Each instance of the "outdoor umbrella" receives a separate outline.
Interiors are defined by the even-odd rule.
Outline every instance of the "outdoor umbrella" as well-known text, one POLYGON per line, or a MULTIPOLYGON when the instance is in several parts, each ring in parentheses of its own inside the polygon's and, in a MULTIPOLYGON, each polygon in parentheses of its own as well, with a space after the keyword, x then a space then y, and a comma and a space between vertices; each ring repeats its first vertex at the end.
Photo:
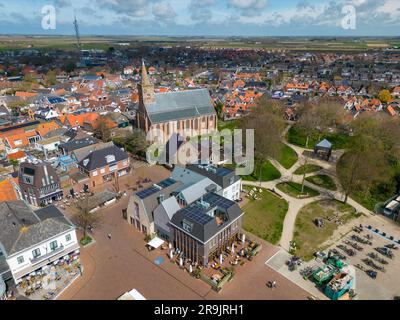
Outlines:
POLYGON ((223 257, 221 253, 220 255, 220 263, 222 266, 223 262, 223 257))
POLYGON ((232 254, 234 254, 235 250, 235 245, 236 244, 232 243, 232 250, 231 248, 232 254))
POLYGON ((246 239, 246 235, 244 233, 242 236, 242 243, 244 244, 246 239))
POLYGON ((192 265, 189 265, 189 273, 192 273, 193 271, 192 265))
POLYGON ((183 266, 183 260, 184 259, 180 258, 180 262, 179 263, 182 268, 183 266))
POLYGON ((170 255, 169 253, 170 256, 171 261, 173 258, 173 250, 170 250, 170 255))

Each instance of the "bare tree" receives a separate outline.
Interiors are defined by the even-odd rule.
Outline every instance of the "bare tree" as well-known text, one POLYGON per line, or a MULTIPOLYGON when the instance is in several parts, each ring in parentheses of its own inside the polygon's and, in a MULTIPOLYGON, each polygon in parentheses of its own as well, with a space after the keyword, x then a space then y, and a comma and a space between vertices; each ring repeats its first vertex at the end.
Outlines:
POLYGON ((269 100, 261 99, 256 108, 251 114, 243 119, 242 124, 243 129, 255 129, 255 161, 259 168, 259 178, 261 184, 262 166, 263 162, 268 160, 271 158, 278 158, 280 155, 283 147, 282 140, 282 133, 285 127, 285 123, 283 119, 283 108, 279 108, 279 105, 274 102, 269 100))
POLYGON ((101 224, 101 217, 97 214, 95 212, 91 212, 92 208, 90 202, 90 197, 86 197, 82 199, 79 199, 76 205, 77 214, 75 218, 75 222, 78 226, 82 228, 84 239, 87 235, 87 233, 90 227, 95 227, 101 224))
POLYGON ((384 152, 384 146, 379 140, 374 137, 366 135, 358 135, 353 138, 348 152, 343 155, 338 164, 338 173, 345 195, 344 203, 346 203, 350 194, 356 190, 368 190, 375 182, 384 182, 390 180, 390 168, 384 152))

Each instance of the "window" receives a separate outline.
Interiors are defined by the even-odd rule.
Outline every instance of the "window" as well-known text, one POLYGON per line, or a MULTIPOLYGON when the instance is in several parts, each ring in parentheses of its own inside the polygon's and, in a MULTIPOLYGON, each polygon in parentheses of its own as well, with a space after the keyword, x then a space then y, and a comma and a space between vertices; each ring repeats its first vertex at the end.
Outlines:
POLYGON ((33 249, 32 254, 33 258, 35 259, 41 256, 41 253, 39 248, 34 250, 33 249))
POLYGON ((96 171, 93 171, 92 176, 94 177, 98 175, 97 169, 96 171))
POLYGON ((192 231, 192 226, 194 226, 190 223, 185 221, 183 221, 182 226, 185 231, 190 232, 192 231))
POLYGON ((67 242, 71 241, 72 238, 70 234, 67 234, 66 236, 66 240, 67 242))
POLYGON ((50 243, 50 249, 53 251, 57 249, 58 248, 58 244, 57 241, 54 241, 50 243))
POLYGON ((105 173, 105 168, 101 168, 103 169, 100 169, 100 173, 103 174, 105 173))
POLYGON ((139 218, 139 207, 138 203, 135 202, 134 204, 135 208, 135 217, 139 218))
POLYGON ((115 161, 116 159, 114 155, 107 155, 106 158, 107 163, 110 163, 115 161))
POLYGON ((20 264, 24 263, 24 257, 23 256, 19 256, 17 259, 18 264, 20 264))

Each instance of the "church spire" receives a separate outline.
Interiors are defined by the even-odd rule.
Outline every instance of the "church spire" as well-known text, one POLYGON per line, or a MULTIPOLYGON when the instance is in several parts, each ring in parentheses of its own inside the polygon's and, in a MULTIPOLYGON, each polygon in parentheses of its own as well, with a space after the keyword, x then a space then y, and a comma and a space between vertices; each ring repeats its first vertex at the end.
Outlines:
POLYGON ((144 104, 150 104, 155 102, 155 96, 154 87, 151 83, 149 78, 145 64, 144 59, 142 59, 142 77, 140 87, 140 93, 141 93, 144 104))
POLYGON ((147 70, 146 68, 144 59, 142 59, 142 85, 143 87, 147 87, 151 86, 151 85, 148 75, 147 70))

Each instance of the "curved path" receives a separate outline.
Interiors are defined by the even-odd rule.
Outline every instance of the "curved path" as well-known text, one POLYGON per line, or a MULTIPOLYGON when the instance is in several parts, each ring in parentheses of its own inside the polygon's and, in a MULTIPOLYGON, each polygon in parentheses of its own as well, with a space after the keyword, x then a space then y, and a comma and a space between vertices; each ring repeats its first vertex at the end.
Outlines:
MULTIPOLYGON (((303 207, 313 202, 324 199, 335 199, 343 202, 345 197, 336 174, 336 162, 326 162, 319 159, 307 158, 304 154, 310 150, 305 149, 288 143, 285 140, 284 143, 293 149, 297 153, 298 159, 296 163, 289 169, 284 168, 278 161, 270 158, 270 162, 281 172, 281 178, 279 179, 267 182, 255 182, 243 181, 244 185, 259 187, 273 190, 288 202, 289 208, 284 220, 283 229, 280 241, 280 245, 284 250, 289 251, 290 243, 293 238, 296 219, 298 214, 303 207), (328 175, 333 178, 338 188, 338 191, 331 191, 313 184, 305 180, 306 186, 318 191, 320 195, 316 197, 305 198, 301 199, 289 196, 276 188, 279 183, 292 181, 301 184, 303 179, 303 175, 295 175, 294 172, 305 163, 317 165, 322 168, 320 171, 307 174, 306 177, 318 174, 323 174, 328 175)), ((349 197, 347 203, 353 207, 358 211, 368 216, 375 216, 374 218, 378 220, 383 219, 375 215, 370 211, 349 197)), ((335 150, 333 153, 334 158, 339 159, 345 150, 335 150)))

